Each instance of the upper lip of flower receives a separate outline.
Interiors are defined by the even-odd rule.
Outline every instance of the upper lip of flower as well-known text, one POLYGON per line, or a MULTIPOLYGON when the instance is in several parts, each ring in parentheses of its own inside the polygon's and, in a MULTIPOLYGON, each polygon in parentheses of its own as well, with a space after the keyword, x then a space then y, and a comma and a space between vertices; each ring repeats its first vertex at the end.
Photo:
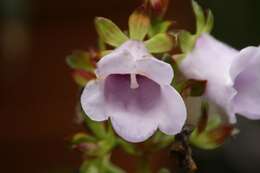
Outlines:
POLYGON ((120 47, 110 54, 101 59, 97 64, 96 74, 98 78, 105 79, 108 75, 113 74, 138 74, 143 75, 149 78, 154 81, 163 85, 167 85, 171 83, 173 76, 174 76, 173 71, 170 65, 157 59, 150 55, 142 42, 133 40, 129 40, 120 47), (110 65, 114 63, 116 65, 110 65), (159 76, 159 72, 162 74, 159 76))

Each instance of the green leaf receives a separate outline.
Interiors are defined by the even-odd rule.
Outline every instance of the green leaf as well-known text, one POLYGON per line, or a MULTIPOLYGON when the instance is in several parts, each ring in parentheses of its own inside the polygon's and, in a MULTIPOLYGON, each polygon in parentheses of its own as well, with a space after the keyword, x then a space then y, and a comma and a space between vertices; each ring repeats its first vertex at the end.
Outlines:
POLYGON ((69 66, 74 69, 79 69, 89 71, 94 71, 94 66, 92 62, 91 61, 91 57, 89 53, 87 52, 80 51, 76 51, 71 54, 72 55, 67 56, 66 61, 69 66))
POLYGON ((148 32, 150 25, 150 20, 149 16, 148 16, 143 8, 139 8, 130 15, 129 20, 129 26, 130 38, 134 40, 137 40, 142 41, 145 37, 148 32))
POLYGON ((128 40, 128 38, 119 28, 119 27, 110 20, 102 17, 98 17, 95 19, 95 23, 96 29, 101 39, 103 39, 105 43, 106 43, 112 46, 117 47, 118 47, 123 43, 128 40))
POLYGON ((170 21, 157 20, 153 21, 153 22, 149 30, 148 34, 150 38, 157 34, 162 33, 168 32, 167 31, 172 24, 172 22, 170 21))
POLYGON ((180 47, 182 52, 184 53, 188 53, 192 51, 196 40, 196 36, 192 35, 190 32, 186 31, 181 31, 178 36, 180 47))
POLYGON ((149 52, 152 53, 164 53, 170 51, 174 46, 174 41, 173 37, 165 33, 159 33, 150 39, 145 42, 145 45, 149 52))
POLYGON ((201 33, 203 31, 205 24, 205 16, 203 10, 198 3, 194 0, 192 0, 192 4, 193 10, 195 14, 196 20, 197 32, 195 33, 201 33))

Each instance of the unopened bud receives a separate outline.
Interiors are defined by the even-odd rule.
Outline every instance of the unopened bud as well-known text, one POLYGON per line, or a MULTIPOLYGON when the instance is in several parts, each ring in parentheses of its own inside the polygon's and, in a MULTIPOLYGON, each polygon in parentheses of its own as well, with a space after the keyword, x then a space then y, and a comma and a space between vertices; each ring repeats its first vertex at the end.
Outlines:
POLYGON ((154 12, 155 13, 160 16, 163 16, 165 13, 168 7, 169 1, 170 0, 150 0, 150 4, 152 9, 154 12))

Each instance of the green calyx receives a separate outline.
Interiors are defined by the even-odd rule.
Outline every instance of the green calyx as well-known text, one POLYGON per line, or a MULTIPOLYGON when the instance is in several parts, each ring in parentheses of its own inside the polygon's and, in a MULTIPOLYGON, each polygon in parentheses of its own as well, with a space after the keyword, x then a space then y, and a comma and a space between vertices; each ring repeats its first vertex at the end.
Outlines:
POLYGON ((136 10, 130 15, 128 23, 129 23, 129 31, 130 39, 141 41, 143 41, 143 40, 147 34, 149 30, 150 26, 150 19, 144 7, 141 7, 136 10))
POLYGON ((209 150, 214 149, 219 147, 223 144, 225 140, 233 135, 236 130, 232 125, 228 124, 222 122, 221 118, 217 115, 213 116, 215 117, 211 117, 208 122, 206 122, 204 129, 201 130, 201 127, 199 126, 194 130, 190 137, 190 143, 199 148, 209 150))
POLYGON ((214 23, 214 18, 212 13, 209 9, 207 12, 207 15, 205 15, 203 10, 199 4, 194 0, 192 0, 192 5, 193 11, 195 15, 196 23, 196 32, 195 34, 191 34, 190 32, 184 30, 179 33, 178 35, 179 45, 181 50, 183 54, 180 54, 184 56, 174 56, 177 61, 181 61, 177 59, 179 58, 183 58, 186 54, 190 53, 193 49, 195 45, 197 38, 200 37, 201 34, 206 33, 210 33, 213 27, 214 23))
MULTIPOLYGON (((171 50, 176 44, 176 39, 172 36, 167 33, 167 31, 173 22, 163 20, 158 18, 153 20, 151 20, 146 6, 142 6, 134 11, 129 17, 128 23, 129 31, 125 32, 121 31, 119 27, 110 20, 102 17, 97 17, 95 20, 95 26, 101 41, 101 43, 105 43, 116 48, 118 47, 128 40, 132 40, 143 41, 146 47, 150 53, 165 53, 171 50), (125 35, 129 32, 129 36, 125 35)), ((111 51, 102 50, 101 55, 106 55, 106 53, 111 51)))

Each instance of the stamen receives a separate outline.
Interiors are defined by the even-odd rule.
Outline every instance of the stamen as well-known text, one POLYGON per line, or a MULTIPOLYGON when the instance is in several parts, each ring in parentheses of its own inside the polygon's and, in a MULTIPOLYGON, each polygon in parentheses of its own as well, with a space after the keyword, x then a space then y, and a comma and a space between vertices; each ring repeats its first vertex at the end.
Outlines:
POLYGON ((131 74, 130 77, 130 87, 131 89, 135 89, 139 87, 139 85, 136 78, 136 74, 131 74))

